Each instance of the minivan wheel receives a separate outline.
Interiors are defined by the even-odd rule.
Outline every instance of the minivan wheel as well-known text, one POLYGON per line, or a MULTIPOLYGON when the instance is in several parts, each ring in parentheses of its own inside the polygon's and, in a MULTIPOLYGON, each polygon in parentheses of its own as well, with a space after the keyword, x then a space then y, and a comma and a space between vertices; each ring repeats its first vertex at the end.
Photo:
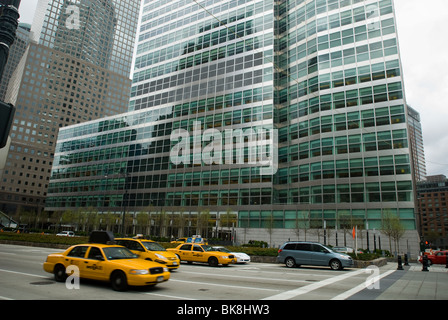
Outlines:
POLYGON ((332 270, 341 270, 343 269, 342 265, 340 261, 336 259, 330 261, 330 266, 332 270))
POLYGON ((286 267, 291 268, 295 267, 296 265, 296 263, 294 259, 290 257, 289 257, 285 259, 285 263, 286 267))

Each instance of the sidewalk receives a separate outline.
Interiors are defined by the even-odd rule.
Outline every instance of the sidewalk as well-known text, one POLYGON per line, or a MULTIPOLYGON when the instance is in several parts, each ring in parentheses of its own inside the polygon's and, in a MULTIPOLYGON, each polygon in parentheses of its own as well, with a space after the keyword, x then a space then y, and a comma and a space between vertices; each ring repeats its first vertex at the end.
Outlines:
POLYGON ((429 272, 423 272, 421 263, 411 263, 410 266, 403 266, 403 270, 396 270, 398 265, 399 264, 389 263, 385 266, 380 268, 381 272, 392 270, 396 271, 389 276, 380 280, 380 290, 364 290, 351 297, 350 300, 448 300, 448 269, 445 268, 445 265, 434 265, 428 268, 429 272))

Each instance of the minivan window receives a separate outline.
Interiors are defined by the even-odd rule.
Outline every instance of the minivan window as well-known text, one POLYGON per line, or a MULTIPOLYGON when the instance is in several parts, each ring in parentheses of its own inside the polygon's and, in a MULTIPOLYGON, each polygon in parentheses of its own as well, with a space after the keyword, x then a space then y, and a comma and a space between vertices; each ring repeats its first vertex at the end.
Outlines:
POLYGON ((311 248, 311 244, 307 243, 301 243, 297 244, 296 250, 305 251, 312 251, 311 248))
POLYGON ((295 243, 292 243, 285 245, 284 250, 296 250, 296 245, 295 243))
POLYGON ((324 247, 317 244, 313 244, 313 250, 311 251, 317 252, 328 253, 329 251, 324 247))

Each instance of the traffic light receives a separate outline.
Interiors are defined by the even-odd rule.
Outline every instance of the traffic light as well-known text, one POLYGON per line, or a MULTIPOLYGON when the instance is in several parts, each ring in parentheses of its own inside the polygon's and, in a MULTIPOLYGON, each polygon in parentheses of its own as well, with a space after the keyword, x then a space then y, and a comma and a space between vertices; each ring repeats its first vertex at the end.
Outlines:
POLYGON ((9 134, 13 120, 15 112, 15 108, 13 105, 5 103, 0 101, 0 149, 5 147, 6 144, 8 139, 9 134))

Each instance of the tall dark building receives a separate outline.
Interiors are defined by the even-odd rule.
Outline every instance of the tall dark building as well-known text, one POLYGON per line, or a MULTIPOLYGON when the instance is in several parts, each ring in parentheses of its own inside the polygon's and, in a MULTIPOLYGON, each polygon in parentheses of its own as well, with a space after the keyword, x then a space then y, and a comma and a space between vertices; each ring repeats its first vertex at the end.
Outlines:
POLYGON ((40 212, 44 208, 57 138, 60 129, 66 126, 126 112, 128 106, 131 84, 130 75, 134 45, 141 0, 80 0, 76 1, 56 0, 39 0, 34 21, 31 28, 32 39, 16 69, 14 76, 10 80, 6 101, 16 106, 16 112, 11 133, 12 141, 7 160, 0 182, 0 210, 7 213, 40 212))

